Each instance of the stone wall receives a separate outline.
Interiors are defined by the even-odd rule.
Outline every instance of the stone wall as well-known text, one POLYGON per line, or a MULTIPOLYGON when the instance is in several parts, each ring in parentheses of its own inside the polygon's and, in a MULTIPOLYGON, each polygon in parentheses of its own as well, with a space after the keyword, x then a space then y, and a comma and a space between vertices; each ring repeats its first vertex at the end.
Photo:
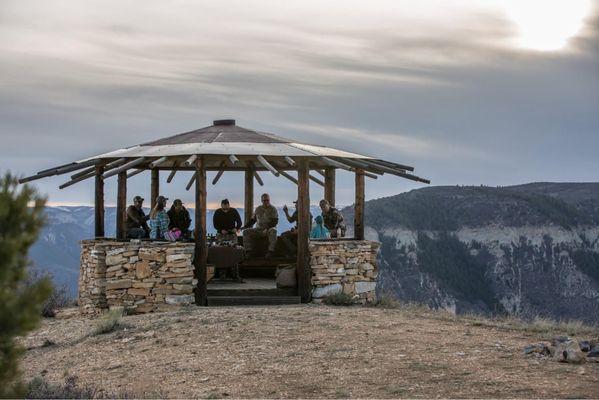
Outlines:
POLYGON ((82 242, 81 268, 79 283, 79 307, 82 313, 94 313, 113 306, 123 306, 130 313, 142 313, 156 311, 176 310, 182 306, 194 303, 194 290, 197 282, 194 278, 194 268, 192 262, 194 247, 193 243, 139 242, 97 241, 91 240, 82 242))
POLYGON ((378 270, 376 258, 380 243, 371 241, 341 240, 311 240, 309 246, 313 288, 312 295, 314 302, 322 302, 325 297, 337 293, 342 292, 353 296, 357 302, 364 304, 376 301, 376 295, 375 291, 377 282, 378 270))
MULTIPOLYGON (((87 240, 82 242, 81 261, 79 283, 79 308, 82 313, 93 314, 114 306, 124 306, 129 313, 175 310, 182 306, 194 303, 194 291, 198 281, 194 277, 194 268, 192 263, 194 248, 194 243, 145 242, 133 241, 128 242, 113 240, 87 240)), ((309 246, 313 290, 312 294, 314 302, 321 302, 326 296, 339 292, 343 292, 355 297, 356 301, 363 304, 376 301, 375 291, 378 275, 376 258, 379 246, 379 242, 347 240, 311 240, 309 246)))

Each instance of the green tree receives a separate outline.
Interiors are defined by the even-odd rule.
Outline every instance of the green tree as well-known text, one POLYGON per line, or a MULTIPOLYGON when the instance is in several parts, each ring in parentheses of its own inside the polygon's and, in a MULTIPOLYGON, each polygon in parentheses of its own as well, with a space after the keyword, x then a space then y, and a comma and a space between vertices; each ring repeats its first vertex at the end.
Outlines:
POLYGON ((19 358, 23 350, 15 341, 15 337, 23 335, 37 327, 40 321, 42 305, 52 291, 52 285, 48 279, 43 279, 31 284, 27 284, 27 278, 29 262, 27 254, 30 247, 36 240, 44 223, 44 212, 45 198, 41 197, 33 188, 27 185, 19 186, 16 178, 7 173, 0 179, 0 397, 16 397, 22 394, 18 365, 19 358))

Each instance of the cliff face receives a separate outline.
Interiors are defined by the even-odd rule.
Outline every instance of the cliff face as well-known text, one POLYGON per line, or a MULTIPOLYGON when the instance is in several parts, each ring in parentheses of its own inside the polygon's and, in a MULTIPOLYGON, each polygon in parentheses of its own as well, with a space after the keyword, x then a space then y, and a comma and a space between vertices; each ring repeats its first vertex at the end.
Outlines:
MULTIPOLYGON (((402 300, 424 302, 436 308, 443 308, 457 312, 507 313, 526 317, 543 316, 558 319, 578 319, 593 323, 599 321, 599 184, 540 183, 502 188, 476 187, 431 187, 387 198, 370 201, 366 205, 367 234, 371 239, 381 240, 379 293, 390 293, 402 300)), ((352 210, 346 210, 350 219, 352 210)))

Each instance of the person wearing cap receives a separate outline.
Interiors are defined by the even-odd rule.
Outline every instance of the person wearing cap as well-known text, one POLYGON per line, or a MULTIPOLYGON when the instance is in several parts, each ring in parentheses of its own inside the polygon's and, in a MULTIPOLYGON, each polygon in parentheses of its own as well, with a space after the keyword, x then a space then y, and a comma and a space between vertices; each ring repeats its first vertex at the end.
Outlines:
POLYGON ((156 198, 156 204, 150 213, 149 223, 150 231, 149 238, 156 240, 165 239, 165 235, 169 230, 169 217, 165 209, 168 198, 161 195, 156 198))
POLYGON ((253 254, 258 240, 267 238, 268 242, 268 251, 265 258, 271 258, 274 256, 277 237, 278 211, 270 202, 270 194, 264 193, 261 197, 262 204, 255 209, 249 222, 243 228, 243 242, 246 253, 253 254), (255 228, 251 227, 256 224, 255 228))
MULTIPOLYGON (((298 220, 297 201, 293 201, 294 204, 297 209, 290 215, 287 205, 284 205, 283 210, 287 220, 290 223, 296 223, 290 230, 286 231, 281 234, 281 240, 285 247, 289 255, 293 255, 297 253, 297 224, 298 220)), ((310 225, 312 225, 313 216, 310 212, 310 225)))
POLYGON ((242 221, 239 213, 237 209, 230 207, 229 199, 223 199, 221 202, 221 208, 215 211, 213 218, 213 225, 217 232, 217 236, 216 237, 217 243, 230 242, 237 242, 237 233, 242 226, 242 221))
POLYGON ((189 237, 189 228, 191 223, 191 219, 188 210, 184 207, 182 201, 179 199, 175 199, 170 209, 167 213, 169 220, 169 230, 178 229, 183 237, 189 237))
POLYGON ((150 230, 147 223, 149 216, 146 216, 143 210, 143 203, 144 199, 140 196, 135 196, 133 199, 133 204, 128 207, 126 211, 126 222, 127 238, 136 239, 147 238, 150 230))

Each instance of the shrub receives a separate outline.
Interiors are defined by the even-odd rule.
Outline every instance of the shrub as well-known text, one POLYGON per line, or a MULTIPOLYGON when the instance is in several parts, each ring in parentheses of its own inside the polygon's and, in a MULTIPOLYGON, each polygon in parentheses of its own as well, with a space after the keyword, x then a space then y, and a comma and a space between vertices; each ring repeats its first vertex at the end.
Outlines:
POLYGON ((387 309, 395 309, 400 308, 401 304, 394 296, 388 293, 385 293, 378 296, 377 300, 374 304, 375 308, 376 307, 387 309))
POLYGON ((324 303, 328 305, 341 306, 350 306, 355 304, 354 299, 351 295, 342 292, 338 292, 328 296, 324 298, 324 303))
POLYGON ((98 391, 96 388, 89 386, 81 386, 77 385, 76 378, 72 376, 68 376, 65 380, 64 384, 52 384, 48 382, 41 377, 36 377, 29 382, 27 387, 26 398, 31 399, 85 399, 98 398, 98 391))
POLYGON ((44 209, 45 199, 28 185, 18 186, 17 180, 8 173, 0 179, 0 397, 16 397, 22 394, 23 387, 19 379, 18 360, 23 350, 15 342, 15 337, 24 335, 38 326, 43 302, 47 299, 53 287, 48 279, 42 279, 31 285, 27 285, 27 280, 29 261, 27 256, 29 249, 37 239, 44 220, 44 209))
POLYGON ((93 334, 96 335, 104 334, 112 332, 121 327, 121 319, 125 310, 121 307, 115 307, 106 312, 97 322, 93 334))
MULTIPOLYGON (((66 284, 59 287, 54 286, 50 295, 43 304, 41 314, 44 317, 48 318, 55 317, 56 311, 70 306, 74 304, 74 299, 69 296, 66 284)), ((27 285, 33 285, 42 280, 47 280, 52 281, 52 274, 46 272, 42 272, 34 268, 30 270, 30 272, 27 281, 27 285)))

